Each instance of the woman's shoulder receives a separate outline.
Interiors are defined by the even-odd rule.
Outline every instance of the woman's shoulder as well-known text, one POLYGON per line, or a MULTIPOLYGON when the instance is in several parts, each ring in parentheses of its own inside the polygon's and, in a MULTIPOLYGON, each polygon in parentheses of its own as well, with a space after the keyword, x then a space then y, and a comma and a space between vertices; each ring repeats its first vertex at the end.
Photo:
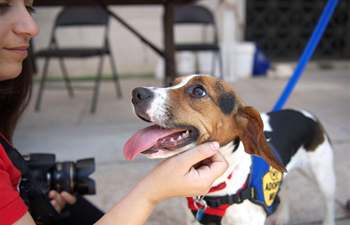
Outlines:
POLYGON ((0 134, 0 170, 3 175, 5 174, 3 173, 7 174, 10 180, 12 185, 17 185, 19 182, 21 175, 20 171, 17 169, 11 160, 8 154, 9 151, 14 151, 14 149, 0 134))
POLYGON ((18 190, 18 186, 20 181, 21 175, 19 171, 14 165, 6 152, 13 150, 11 145, 5 140, 0 136, 0 190, 1 188, 0 197, 0 212, 1 224, 12 224, 22 217, 28 210, 26 205, 20 197, 18 190))

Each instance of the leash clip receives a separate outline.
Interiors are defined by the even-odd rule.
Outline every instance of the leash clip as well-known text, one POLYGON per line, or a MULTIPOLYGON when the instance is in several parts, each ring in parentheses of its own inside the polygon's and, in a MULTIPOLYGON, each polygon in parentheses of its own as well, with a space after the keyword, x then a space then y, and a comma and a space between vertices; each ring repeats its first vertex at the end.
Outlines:
POLYGON ((197 221, 201 221, 204 215, 205 210, 208 206, 206 201, 204 199, 205 196, 204 195, 202 196, 196 196, 194 199, 194 206, 195 206, 197 210, 196 215, 196 219, 197 221))
POLYGON ((202 196, 196 196, 194 199, 194 206, 195 206, 197 210, 202 209, 206 209, 208 207, 207 203, 204 199, 205 196, 204 195, 202 196))

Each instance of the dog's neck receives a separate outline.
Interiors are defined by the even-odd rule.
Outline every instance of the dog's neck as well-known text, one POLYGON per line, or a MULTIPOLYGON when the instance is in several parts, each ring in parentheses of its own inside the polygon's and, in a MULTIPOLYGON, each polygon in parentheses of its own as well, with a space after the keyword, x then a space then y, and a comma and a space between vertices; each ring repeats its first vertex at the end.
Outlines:
POLYGON ((247 179, 250 172, 251 163, 252 163, 251 159, 251 155, 245 152, 243 144, 240 142, 233 141, 221 147, 220 150, 221 153, 229 164, 228 168, 222 176, 215 180, 212 186, 214 187, 224 182, 226 183, 226 188, 222 190, 208 194, 208 196, 213 195, 217 196, 218 195, 234 194, 243 186, 247 179), (229 174, 232 174, 232 178, 228 180, 229 174), (238 147, 236 146, 238 143, 238 147))

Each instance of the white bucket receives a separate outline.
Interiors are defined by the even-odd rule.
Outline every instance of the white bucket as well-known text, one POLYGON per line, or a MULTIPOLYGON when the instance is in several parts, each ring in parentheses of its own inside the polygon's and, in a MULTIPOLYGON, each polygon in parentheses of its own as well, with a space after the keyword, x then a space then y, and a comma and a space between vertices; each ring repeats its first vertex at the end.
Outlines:
POLYGON ((252 75, 254 55, 255 51, 255 47, 254 43, 250 42, 232 42, 228 44, 223 44, 222 48, 224 56, 224 79, 228 81, 233 82, 240 78, 246 78, 252 75))
POLYGON ((253 67, 253 63, 255 50, 255 46, 254 43, 246 42, 241 43, 237 44, 239 45, 235 45, 233 53, 236 57, 235 63, 236 67, 236 72, 239 77, 244 78, 250 77, 252 75, 253 67))
MULTIPOLYGON (((250 42, 232 42, 220 45, 221 47, 223 62, 224 79, 227 81, 232 82, 236 81, 237 79, 250 77, 252 75, 253 63, 253 59, 255 51, 255 47, 254 43, 250 42)), ((195 72, 195 55, 190 52, 183 52, 177 54, 177 74, 184 75, 191 74, 195 72)), ((201 73, 211 73, 212 68, 212 60, 213 54, 204 52, 199 54, 199 69, 201 73)), ((156 69, 156 78, 161 80, 164 76, 164 64, 163 60, 159 60, 156 69)), ((210 75, 218 76, 220 75, 219 68, 219 63, 217 60, 216 64, 215 73, 210 75)))

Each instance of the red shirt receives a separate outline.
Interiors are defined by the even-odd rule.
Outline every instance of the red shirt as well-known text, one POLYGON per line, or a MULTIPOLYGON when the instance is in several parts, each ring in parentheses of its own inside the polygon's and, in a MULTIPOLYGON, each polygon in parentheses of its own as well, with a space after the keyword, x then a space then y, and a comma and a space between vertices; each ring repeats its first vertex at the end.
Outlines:
POLYGON ((28 209, 24 202, 20 196, 18 187, 21 177, 20 171, 16 168, 8 157, 5 150, 3 145, 0 144, 0 225, 11 225, 24 216, 28 209))

